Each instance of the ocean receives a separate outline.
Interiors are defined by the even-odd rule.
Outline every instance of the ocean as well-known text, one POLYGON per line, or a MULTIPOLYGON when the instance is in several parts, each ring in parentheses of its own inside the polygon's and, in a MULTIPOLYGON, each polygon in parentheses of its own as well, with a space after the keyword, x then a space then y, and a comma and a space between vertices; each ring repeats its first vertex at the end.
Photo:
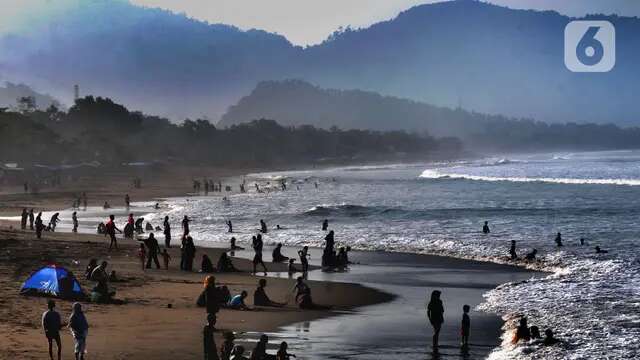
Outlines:
MULTIPOLYGON (((509 264, 507 256, 511 240, 516 240, 518 255, 523 256, 534 248, 538 250, 538 262, 517 264, 552 273, 525 281, 509 282, 487 292, 479 309, 505 316, 524 314, 541 329, 550 328, 564 341, 561 345, 547 348, 531 345, 512 346, 506 342, 488 356, 493 359, 528 358, 545 359, 568 358, 633 358, 640 354, 640 254, 637 250, 640 231, 640 151, 516 155, 458 162, 345 167, 249 174, 245 177, 248 193, 237 193, 237 187, 223 199, 218 196, 203 196, 168 199, 155 214, 146 203, 136 204, 149 220, 160 225, 160 218, 167 214, 176 220, 187 214, 194 219, 191 230, 194 238, 201 242, 228 243, 225 221, 232 219, 239 244, 245 246, 258 228, 258 219, 264 219, 271 230, 278 225, 283 229, 270 231, 265 237, 267 245, 279 242, 292 246, 322 246, 324 235, 320 227, 322 220, 328 219, 336 234, 336 242, 360 250, 380 250, 443 255, 509 264), (557 232, 561 232, 564 246, 560 248, 553 242, 557 232), (492 232, 486 235, 481 232, 484 221, 488 221, 492 232), (596 244, 609 253, 595 254, 596 244), (281 180, 286 180, 288 190, 280 191, 281 180), (262 192, 255 191, 254 182, 258 183, 262 192), (580 246, 579 238, 584 238, 587 244, 580 246)), ((104 215, 97 212, 95 219, 83 217, 83 222, 93 224, 104 215)))

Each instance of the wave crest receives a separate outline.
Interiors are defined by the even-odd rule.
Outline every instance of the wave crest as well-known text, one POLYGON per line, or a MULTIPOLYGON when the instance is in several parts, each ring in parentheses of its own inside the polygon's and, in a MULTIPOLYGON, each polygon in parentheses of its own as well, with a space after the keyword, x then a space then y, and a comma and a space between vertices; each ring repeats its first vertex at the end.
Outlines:
POLYGON ((445 173, 435 169, 426 169, 420 176, 420 178, 435 179, 456 179, 480 181, 495 182, 534 182, 547 183, 566 184, 619 185, 636 186, 640 186, 640 179, 591 179, 569 178, 546 178, 542 177, 538 178, 526 177, 506 177, 484 176, 465 174, 445 173))

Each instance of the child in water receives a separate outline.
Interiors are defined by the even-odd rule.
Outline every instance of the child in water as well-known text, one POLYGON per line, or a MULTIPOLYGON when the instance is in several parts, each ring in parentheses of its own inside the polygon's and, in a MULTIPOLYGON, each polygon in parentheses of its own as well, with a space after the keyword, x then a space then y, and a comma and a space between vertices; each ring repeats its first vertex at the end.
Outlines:
POLYGON ((468 314, 470 310, 470 306, 468 305, 464 305, 463 308, 463 313, 461 325, 461 346, 464 348, 468 347, 468 342, 470 330, 470 318, 468 314))
POLYGON ((140 260, 143 271, 144 271, 145 267, 146 254, 146 250, 144 244, 140 244, 140 246, 138 252, 138 256, 140 260))
POLYGON ((161 255, 163 259, 164 265, 165 270, 168 270, 169 264, 171 258, 166 249, 165 248, 161 254, 161 255))

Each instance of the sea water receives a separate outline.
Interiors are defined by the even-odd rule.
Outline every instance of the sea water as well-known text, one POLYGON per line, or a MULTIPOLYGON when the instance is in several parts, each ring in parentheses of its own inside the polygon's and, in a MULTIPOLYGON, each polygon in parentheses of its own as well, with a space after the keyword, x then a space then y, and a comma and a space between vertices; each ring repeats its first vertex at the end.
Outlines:
MULTIPOLYGON (((481 308, 507 317, 517 314, 528 315, 529 321, 542 329, 551 328, 564 341, 560 345, 546 348, 535 345, 513 346, 507 341, 490 355, 493 359, 514 358, 633 358, 640 355, 640 255, 638 251, 640 230, 640 151, 635 151, 522 155, 446 163, 347 167, 312 170, 250 174, 245 177, 248 193, 229 192, 224 200, 217 195, 169 199, 157 213, 149 209, 151 204, 137 204, 136 213, 144 215, 156 225, 161 225, 161 218, 168 214, 174 221, 174 233, 179 232, 178 220, 186 213, 194 220, 191 226, 193 238, 203 242, 229 242, 225 221, 232 220, 238 244, 247 246, 258 228, 258 219, 264 219, 271 230, 279 224, 283 230, 272 230, 264 238, 268 244, 279 242, 289 245, 323 246, 324 233, 320 229, 321 222, 326 218, 336 233, 336 243, 357 249, 398 251, 436 254, 506 263, 511 240, 516 240, 518 255, 523 256, 535 247, 540 262, 522 265, 550 271, 552 275, 517 283, 508 283, 488 292, 481 308), (561 232, 564 246, 560 248, 553 242, 557 232, 561 232), (481 232, 484 221, 489 221, 491 232, 488 236, 481 232), (595 254, 595 245, 610 251, 606 254, 595 254), (280 191, 284 179, 288 190, 280 191), (586 245, 580 246, 579 238, 586 239, 586 245)), ((104 216, 98 208, 95 213, 82 221, 94 221, 104 216)))

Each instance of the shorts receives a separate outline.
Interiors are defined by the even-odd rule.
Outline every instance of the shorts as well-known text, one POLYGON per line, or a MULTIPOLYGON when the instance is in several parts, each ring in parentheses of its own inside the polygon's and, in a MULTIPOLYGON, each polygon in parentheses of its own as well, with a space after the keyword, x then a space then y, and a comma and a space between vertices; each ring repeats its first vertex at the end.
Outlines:
POLYGON ((45 332, 45 334, 48 340, 55 340, 60 341, 60 333, 57 331, 53 332, 45 332))

